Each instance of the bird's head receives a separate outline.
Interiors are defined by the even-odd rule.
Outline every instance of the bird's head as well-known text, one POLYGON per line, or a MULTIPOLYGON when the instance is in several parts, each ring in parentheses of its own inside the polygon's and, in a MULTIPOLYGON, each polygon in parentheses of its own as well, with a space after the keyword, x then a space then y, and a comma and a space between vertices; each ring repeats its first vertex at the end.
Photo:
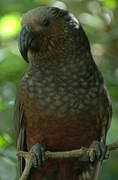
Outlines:
MULTIPOLYGON (((57 54, 58 49, 62 50, 63 52, 65 51, 69 52, 69 46, 71 50, 71 44, 73 41, 73 31, 77 32, 80 26, 80 25, 76 18, 71 14, 68 11, 53 7, 40 7, 30 11, 25 14, 24 15, 22 21, 22 27, 19 38, 19 49, 24 59, 28 62, 28 52, 30 52, 31 56, 36 59, 46 56, 47 57, 54 55, 54 54, 58 56, 58 52, 57 54)), ((76 40, 76 34, 75 32, 74 37, 76 40)))

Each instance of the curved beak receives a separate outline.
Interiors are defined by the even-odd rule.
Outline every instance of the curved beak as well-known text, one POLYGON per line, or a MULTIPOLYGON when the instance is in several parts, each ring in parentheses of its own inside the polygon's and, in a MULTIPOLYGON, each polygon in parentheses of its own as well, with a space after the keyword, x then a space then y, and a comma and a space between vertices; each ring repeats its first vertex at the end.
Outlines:
POLYGON ((24 59, 25 61, 26 59, 27 64, 29 62, 28 59, 28 51, 31 46, 31 45, 34 35, 32 31, 32 29, 30 25, 26 24, 24 24, 21 30, 19 38, 19 42, 18 47, 19 45, 19 50, 21 54, 24 59))

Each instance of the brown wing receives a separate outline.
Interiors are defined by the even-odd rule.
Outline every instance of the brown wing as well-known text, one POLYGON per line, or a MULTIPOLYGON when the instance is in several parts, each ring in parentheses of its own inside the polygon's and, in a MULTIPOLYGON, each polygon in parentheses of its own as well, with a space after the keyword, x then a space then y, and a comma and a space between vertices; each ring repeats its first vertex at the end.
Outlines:
MULTIPOLYGON (((109 128, 111 123, 112 113, 112 107, 110 98, 108 93, 106 89, 106 88, 105 86, 104 90, 100 96, 100 102, 99 106, 100 116, 99 118, 101 119, 101 134, 100 141, 104 142, 105 144, 106 142, 106 138, 107 132, 109 128)), ((95 163, 94 169, 94 173, 92 179, 94 180, 98 180, 99 174, 100 169, 102 164, 102 161, 99 161, 95 163)))
MULTIPOLYGON (((106 89, 105 87, 103 92, 99 95, 98 100, 99 104, 98 102, 98 112, 99 110, 98 122, 100 121, 101 123, 100 128, 101 126, 100 131, 100 136, 99 141, 104 141, 102 142, 106 143, 106 136, 108 129, 109 129, 112 115, 112 110, 110 98, 106 89)), ((87 169, 83 171, 81 175, 78 177, 82 180, 98 180, 99 174, 100 169, 102 165, 102 161, 95 161, 94 163, 90 163, 87 169)))
MULTIPOLYGON (((15 103, 14 112, 14 123, 15 131, 16 141, 17 147, 17 151, 26 151, 25 135, 24 121, 23 110, 23 106, 18 95, 18 92, 17 94, 15 103)), ((18 158, 19 163, 18 168, 19 168, 18 172, 19 170, 19 174, 20 176, 24 168, 24 162, 23 158, 18 157, 20 158, 18 158)))

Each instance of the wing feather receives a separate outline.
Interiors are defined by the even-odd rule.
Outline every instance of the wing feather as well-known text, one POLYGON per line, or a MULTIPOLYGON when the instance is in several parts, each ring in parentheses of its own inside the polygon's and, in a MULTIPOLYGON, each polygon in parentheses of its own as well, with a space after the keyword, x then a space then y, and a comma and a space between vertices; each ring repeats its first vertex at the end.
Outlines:
MULTIPOLYGON (((26 139, 25 136, 26 136, 25 133, 24 120, 24 116, 23 105, 18 95, 18 94, 17 92, 16 98, 14 110, 14 122, 15 134, 17 147, 17 151, 27 151, 25 140, 26 139)), ((19 176, 21 175, 24 168, 25 163, 23 158, 19 157, 18 160, 18 164, 19 162, 18 168, 19 176)))

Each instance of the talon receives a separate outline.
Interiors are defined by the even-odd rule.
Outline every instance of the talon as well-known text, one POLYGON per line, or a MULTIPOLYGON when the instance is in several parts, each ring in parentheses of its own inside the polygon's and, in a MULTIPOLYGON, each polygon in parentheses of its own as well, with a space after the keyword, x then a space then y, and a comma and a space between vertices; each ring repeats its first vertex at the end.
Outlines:
POLYGON ((97 140, 93 141, 93 142, 90 147, 91 148, 95 148, 96 150, 96 156, 97 160, 102 160, 100 161, 107 159, 108 159, 109 155, 109 150, 107 144, 106 146, 103 142, 95 141, 97 140))
POLYGON ((107 145, 106 148, 105 159, 108 159, 110 154, 110 151, 107 145))
POLYGON ((30 148, 30 152, 33 152, 34 154, 34 158, 33 167, 37 168, 38 166, 42 166, 46 161, 47 163, 47 157, 45 155, 45 150, 43 146, 39 143, 38 143, 34 145, 33 145, 31 149, 30 148))

